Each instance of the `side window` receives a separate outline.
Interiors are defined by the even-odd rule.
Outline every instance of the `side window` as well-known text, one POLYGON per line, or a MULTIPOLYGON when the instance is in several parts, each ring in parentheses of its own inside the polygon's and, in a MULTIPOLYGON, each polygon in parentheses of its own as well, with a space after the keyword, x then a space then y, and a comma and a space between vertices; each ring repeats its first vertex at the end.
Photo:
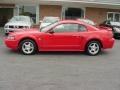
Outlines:
POLYGON ((77 24, 63 24, 56 26, 53 30, 54 32, 58 33, 62 32, 60 33, 65 32, 78 32, 79 28, 79 25, 77 24))
POLYGON ((64 32, 64 28, 65 28, 63 24, 57 26, 52 30, 55 32, 59 33, 60 32, 64 32))
POLYGON ((88 30, 87 29, 85 26, 81 25, 79 25, 79 32, 83 32, 88 30))

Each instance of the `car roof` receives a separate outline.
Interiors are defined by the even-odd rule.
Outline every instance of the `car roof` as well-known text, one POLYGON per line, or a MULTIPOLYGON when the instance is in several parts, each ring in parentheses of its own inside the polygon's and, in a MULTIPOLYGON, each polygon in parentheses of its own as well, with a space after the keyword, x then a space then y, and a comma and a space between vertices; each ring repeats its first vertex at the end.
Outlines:
POLYGON ((58 23, 75 23, 82 24, 86 24, 77 20, 62 20, 58 23))
POLYGON ((18 16, 12 16, 15 17, 27 17, 28 19, 29 16, 20 15, 18 16))
POLYGON ((88 20, 93 21, 87 18, 79 18, 76 20, 88 20))

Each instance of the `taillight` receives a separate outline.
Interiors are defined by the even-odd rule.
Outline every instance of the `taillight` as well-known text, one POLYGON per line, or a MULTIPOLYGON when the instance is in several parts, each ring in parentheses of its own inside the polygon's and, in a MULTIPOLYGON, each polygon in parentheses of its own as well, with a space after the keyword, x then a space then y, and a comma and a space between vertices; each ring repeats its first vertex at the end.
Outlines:
POLYGON ((108 31, 108 34, 110 38, 114 38, 112 37, 114 36, 112 31, 108 31))

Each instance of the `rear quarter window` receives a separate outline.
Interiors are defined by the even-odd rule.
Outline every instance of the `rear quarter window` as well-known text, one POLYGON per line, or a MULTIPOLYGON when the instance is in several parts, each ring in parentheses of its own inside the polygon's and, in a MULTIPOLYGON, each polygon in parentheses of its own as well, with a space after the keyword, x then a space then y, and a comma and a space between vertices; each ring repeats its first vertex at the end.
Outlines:
POLYGON ((79 25, 79 32, 82 32, 87 31, 87 27, 82 25, 79 25))

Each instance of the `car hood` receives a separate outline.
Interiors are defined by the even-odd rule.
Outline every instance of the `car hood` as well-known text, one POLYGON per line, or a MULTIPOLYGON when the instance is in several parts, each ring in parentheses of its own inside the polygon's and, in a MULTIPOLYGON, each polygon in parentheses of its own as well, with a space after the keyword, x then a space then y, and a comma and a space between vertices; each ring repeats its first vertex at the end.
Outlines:
MULTIPOLYGON (((40 33, 39 29, 37 28, 32 28, 30 29, 21 29, 14 31, 16 32, 11 32, 10 35, 24 35, 33 34, 40 33)), ((42 33, 42 32, 41 31, 41 33, 42 33)))
POLYGON ((15 22, 9 22, 4 25, 8 25, 21 26, 30 26, 32 24, 30 22, 26 22, 19 21, 15 22))

